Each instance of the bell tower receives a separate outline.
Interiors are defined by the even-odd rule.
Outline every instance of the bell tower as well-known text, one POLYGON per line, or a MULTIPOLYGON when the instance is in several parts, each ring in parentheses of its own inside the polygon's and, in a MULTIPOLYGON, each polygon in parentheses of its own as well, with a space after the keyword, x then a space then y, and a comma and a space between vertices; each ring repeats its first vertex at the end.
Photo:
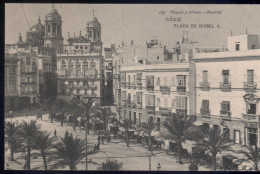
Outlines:
POLYGON ((92 11, 93 15, 93 19, 89 22, 87 22, 86 32, 86 34, 87 32, 86 37, 90 42, 95 43, 101 43, 101 25, 97 18, 96 18, 94 14, 94 10, 92 11))
POLYGON ((44 45, 47 46, 54 48, 59 51, 61 50, 63 45, 62 28, 62 24, 61 15, 59 15, 58 11, 54 8, 54 4, 51 10, 45 17, 45 32, 44 45))

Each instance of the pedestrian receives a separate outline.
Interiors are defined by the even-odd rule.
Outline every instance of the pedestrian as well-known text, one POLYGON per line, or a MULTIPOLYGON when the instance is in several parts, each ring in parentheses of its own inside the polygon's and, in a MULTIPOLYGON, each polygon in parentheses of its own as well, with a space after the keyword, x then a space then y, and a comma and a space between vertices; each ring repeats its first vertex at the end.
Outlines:
POLYGON ((97 150, 97 145, 95 143, 94 147, 93 151, 94 150, 95 153, 97 150))
POLYGON ((65 135, 66 138, 68 135, 68 130, 66 130, 65 135))
POLYGON ((16 125, 18 125, 18 120, 16 120, 16 125))
POLYGON ((55 129, 54 134, 55 138, 57 133, 56 130, 56 129, 55 129))
POLYGON ((100 144, 98 142, 97 146, 97 150, 100 150, 100 144))

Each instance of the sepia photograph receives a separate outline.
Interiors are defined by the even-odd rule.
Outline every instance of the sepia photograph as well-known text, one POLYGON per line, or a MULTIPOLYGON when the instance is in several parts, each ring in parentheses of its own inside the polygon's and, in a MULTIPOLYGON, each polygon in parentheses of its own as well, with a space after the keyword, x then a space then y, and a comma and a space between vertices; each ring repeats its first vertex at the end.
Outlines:
POLYGON ((217 4, 123 4, 51 3, 5 3, 4 30, 4 129, 4 170, 27 170, 98 171, 260 171, 260 5, 217 4))

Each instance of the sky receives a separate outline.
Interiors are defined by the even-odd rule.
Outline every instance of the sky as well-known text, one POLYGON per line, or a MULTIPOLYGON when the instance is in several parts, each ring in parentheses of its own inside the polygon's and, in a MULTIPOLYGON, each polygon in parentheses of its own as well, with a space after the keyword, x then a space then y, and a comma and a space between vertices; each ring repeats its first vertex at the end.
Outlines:
MULTIPOLYGON (((62 18, 62 26, 63 38, 68 39, 68 31, 72 37, 74 32, 78 36, 80 30, 85 36, 86 30, 86 23, 93 18, 92 10, 94 10, 94 14, 98 19, 101 24, 102 29, 101 33, 102 41, 105 45, 115 44, 118 46, 123 41, 128 45, 132 39, 135 44, 141 44, 152 39, 157 39, 162 43, 171 46, 175 44, 182 36, 184 31, 188 31, 188 36, 190 40, 197 42, 198 47, 222 47, 227 45, 227 38, 231 33, 231 29, 233 35, 245 34, 247 29, 248 34, 255 34, 260 35, 260 23, 259 19, 260 13, 260 5, 197 5, 165 4, 101 4, 55 4, 54 6, 58 11, 62 18), (200 24, 209 24, 216 28, 198 28, 200 24), (218 14, 210 14, 204 13, 208 10, 221 12, 218 14), (189 14, 190 11, 202 12, 200 14, 189 14), (178 14, 170 14, 171 10, 180 13, 178 14), (179 27, 187 24, 189 28, 183 28, 179 27), (191 24, 196 24, 196 28, 191 28, 191 24), (171 18, 178 21, 165 21, 171 18), (165 13, 161 13, 163 10, 165 13)), ((45 15, 52 9, 52 4, 46 4, 13 3, 11 4, 5 3, 5 43, 16 43, 20 31, 25 41, 26 33, 29 29, 24 12, 26 14, 30 27, 38 22, 39 15, 43 23, 45 15)))

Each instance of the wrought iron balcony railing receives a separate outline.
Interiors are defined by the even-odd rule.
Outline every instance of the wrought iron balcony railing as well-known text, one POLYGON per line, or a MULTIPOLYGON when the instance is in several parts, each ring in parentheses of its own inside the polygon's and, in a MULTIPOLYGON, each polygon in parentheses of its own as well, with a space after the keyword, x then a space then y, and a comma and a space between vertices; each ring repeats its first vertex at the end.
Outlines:
POLYGON ((252 114, 242 114, 242 116, 243 120, 248 121, 256 121, 256 122, 260 121, 260 115, 252 114))
POLYGON ((231 89, 231 82, 223 83, 225 82, 221 82, 219 83, 220 85, 220 89, 224 90, 229 89, 231 89))
POLYGON ((206 90, 208 90, 210 87, 210 82, 200 82, 200 88, 206 90))
POLYGON ((167 93, 166 94, 170 93, 170 86, 160 86, 160 90, 163 94, 167 93))
POLYGON ((177 92, 184 93, 186 92, 186 86, 177 86, 177 92))

